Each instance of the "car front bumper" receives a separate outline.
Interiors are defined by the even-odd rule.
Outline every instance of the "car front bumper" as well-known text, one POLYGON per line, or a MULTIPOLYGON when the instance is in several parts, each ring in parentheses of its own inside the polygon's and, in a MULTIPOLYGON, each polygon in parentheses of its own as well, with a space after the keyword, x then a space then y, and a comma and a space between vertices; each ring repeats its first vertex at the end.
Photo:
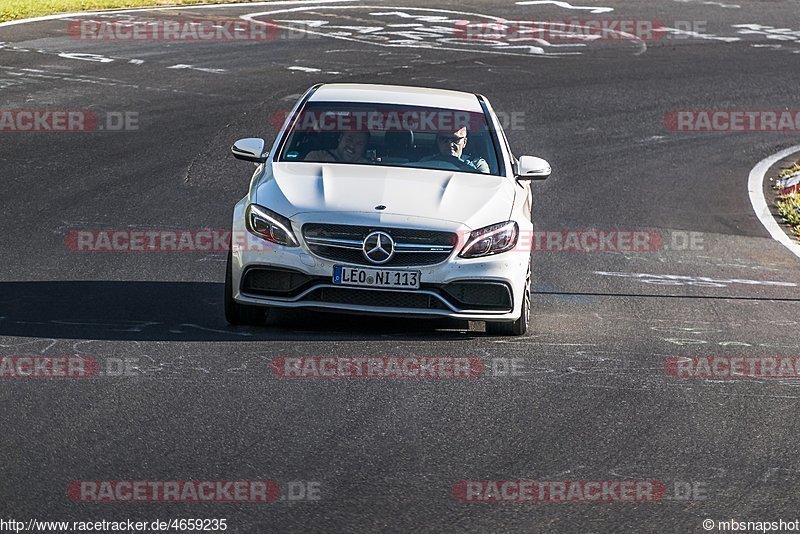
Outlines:
POLYGON ((418 290, 358 287, 332 284, 334 265, 349 265, 314 255, 301 241, 301 247, 286 247, 272 244, 246 231, 242 218, 243 206, 241 202, 235 209, 233 222, 232 277, 235 301, 242 304, 287 308, 299 308, 365 314, 425 317, 445 317, 470 320, 511 321, 519 318, 530 254, 528 250, 517 249, 484 258, 465 259, 456 256, 463 243, 459 243, 446 261, 433 265, 386 268, 393 270, 420 271, 420 286, 418 290), (253 283, 253 273, 267 282, 253 283), (284 284, 283 288, 277 291, 272 287, 284 284))

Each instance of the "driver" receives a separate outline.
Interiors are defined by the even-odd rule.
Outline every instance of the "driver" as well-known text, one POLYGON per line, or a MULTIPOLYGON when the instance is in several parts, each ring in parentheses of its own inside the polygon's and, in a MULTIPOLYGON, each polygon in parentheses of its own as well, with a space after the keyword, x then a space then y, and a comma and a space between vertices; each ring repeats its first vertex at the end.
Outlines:
POLYGON ((488 164, 483 158, 472 158, 462 152, 467 144, 467 126, 463 126, 452 132, 442 132, 437 135, 436 141, 438 149, 437 153, 423 158, 419 161, 442 161, 452 163, 458 167, 468 171, 472 171, 476 170, 487 175, 490 171, 488 164))
POLYGON ((366 149, 370 135, 368 131, 346 131, 339 136, 337 147, 334 149, 313 151, 308 153, 303 161, 320 162, 361 163, 372 163, 365 156, 366 149))

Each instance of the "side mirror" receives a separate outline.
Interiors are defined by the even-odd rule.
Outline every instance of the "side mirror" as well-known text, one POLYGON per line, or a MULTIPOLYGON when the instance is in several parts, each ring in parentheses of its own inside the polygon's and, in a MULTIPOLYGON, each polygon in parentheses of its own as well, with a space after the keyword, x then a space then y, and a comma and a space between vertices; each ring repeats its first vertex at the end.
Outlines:
POLYGON ((516 167, 516 179, 523 180, 545 180, 551 175, 551 166, 547 161, 539 157, 527 156, 521 156, 518 161, 516 167))
POLYGON ((264 154, 265 142, 262 138, 244 138, 235 142, 231 148, 231 151, 235 158, 246 161, 261 163, 265 162, 267 158, 267 154, 264 154))

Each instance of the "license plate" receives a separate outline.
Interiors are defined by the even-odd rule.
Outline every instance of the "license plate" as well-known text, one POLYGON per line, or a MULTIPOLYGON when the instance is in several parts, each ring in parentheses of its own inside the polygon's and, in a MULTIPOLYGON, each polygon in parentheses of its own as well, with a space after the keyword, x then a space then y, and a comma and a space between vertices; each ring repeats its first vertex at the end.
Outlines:
POLYGON ((333 271, 333 283, 339 285, 345 285, 365 287, 417 289, 419 288, 420 271, 407 271, 391 270, 358 268, 336 265, 333 271))

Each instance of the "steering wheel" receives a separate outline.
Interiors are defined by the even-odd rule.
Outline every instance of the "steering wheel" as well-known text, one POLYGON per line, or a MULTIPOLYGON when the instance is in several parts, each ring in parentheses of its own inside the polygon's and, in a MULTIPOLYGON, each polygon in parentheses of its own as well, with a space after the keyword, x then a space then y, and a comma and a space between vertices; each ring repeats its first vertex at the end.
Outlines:
POLYGON ((443 159, 437 159, 429 160, 424 162, 427 167, 435 169, 474 172, 474 169, 458 158, 453 156, 447 157, 442 156, 443 159))

